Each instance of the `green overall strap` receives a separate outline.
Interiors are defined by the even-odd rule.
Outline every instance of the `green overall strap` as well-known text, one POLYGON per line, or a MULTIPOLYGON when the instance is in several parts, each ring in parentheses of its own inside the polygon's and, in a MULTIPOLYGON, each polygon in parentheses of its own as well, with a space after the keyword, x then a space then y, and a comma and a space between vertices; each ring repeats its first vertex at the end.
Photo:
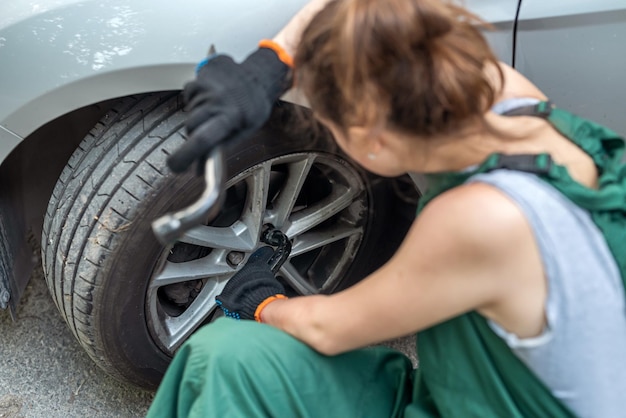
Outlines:
POLYGON ((508 155, 497 153, 493 153, 483 163, 471 170, 456 172, 434 173, 425 175, 428 181, 428 188, 419 201, 417 211, 418 215, 424 207, 433 199, 437 196, 453 188, 465 183, 469 178, 477 174, 484 173, 500 168, 504 168, 530 172, 543 176, 547 175, 553 171, 553 162, 551 158, 548 154, 540 154, 532 155, 528 154, 520 155, 508 155))
POLYGON ((625 146, 623 138, 613 131, 595 123, 576 116, 563 110, 556 108, 552 112, 548 119, 555 128, 564 136, 570 139, 591 156, 598 170, 598 185, 597 189, 588 188, 573 180, 565 167, 556 165, 551 169, 549 177, 542 177, 579 207, 587 210, 605 238, 612 254, 617 263, 624 286, 626 287, 626 165, 622 162, 625 146))
MULTIPOLYGON (((547 416, 561 418, 576 416, 562 402, 554 397, 551 392, 490 328, 485 318, 476 312, 470 312, 419 333, 418 341, 420 365, 415 377, 414 402, 407 410, 405 417, 540 417, 547 416)), ((420 202, 419 211, 439 194, 464 183, 472 176, 500 168, 505 168, 532 172, 549 183, 580 207, 589 211, 592 218, 604 235, 621 271, 623 281, 626 276, 626 169, 621 161, 624 150, 624 140, 609 129, 552 106, 549 102, 542 102, 530 109, 517 109, 508 115, 532 115, 544 117, 564 136, 568 138, 591 156, 598 168, 598 189, 590 189, 573 180, 565 167, 555 164, 548 154, 517 156, 491 155, 479 166, 469 171, 428 175, 429 189, 420 202)))

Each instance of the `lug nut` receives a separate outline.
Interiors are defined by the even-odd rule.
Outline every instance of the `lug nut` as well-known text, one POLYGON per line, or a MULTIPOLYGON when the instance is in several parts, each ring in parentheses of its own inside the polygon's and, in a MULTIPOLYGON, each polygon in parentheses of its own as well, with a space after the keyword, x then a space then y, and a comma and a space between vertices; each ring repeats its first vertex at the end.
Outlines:
POLYGON ((230 266, 232 267, 236 267, 242 263, 245 257, 245 255, 243 252, 233 251, 227 254, 227 261, 230 266))

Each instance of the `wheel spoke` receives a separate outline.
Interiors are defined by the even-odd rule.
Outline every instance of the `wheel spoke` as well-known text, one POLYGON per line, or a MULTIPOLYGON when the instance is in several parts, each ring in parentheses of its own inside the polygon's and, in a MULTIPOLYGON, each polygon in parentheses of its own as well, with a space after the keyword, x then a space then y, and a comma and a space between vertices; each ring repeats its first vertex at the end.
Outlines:
POLYGON ((215 251, 209 255, 203 258, 185 262, 177 263, 166 261, 163 270, 156 275, 151 283, 151 287, 157 288, 163 286, 211 277, 223 276, 235 272, 225 261, 225 251, 215 251))
POLYGON ((305 279, 288 260, 281 268, 278 274, 283 277, 288 284, 301 295, 308 295, 315 294, 319 293, 319 290, 305 279))
POLYGON ((213 280, 206 283, 198 296, 190 306, 180 315, 175 317, 169 316, 163 321, 162 326, 159 330, 162 343, 172 352, 177 348, 198 328, 216 307, 215 298, 222 290, 225 285, 226 281, 217 281, 213 280))
POLYGON ((211 248, 216 248, 240 251, 250 251, 255 248, 257 241, 257 233, 255 228, 251 228, 243 222, 237 221, 230 227, 225 228, 206 226, 199 226, 187 232, 180 240, 180 242, 211 248))
POLYGON ((271 172, 271 162, 266 162, 252 171, 250 176, 245 179, 248 187, 248 191, 247 200, 244 211, 241 217, 241 221, 245 224, 250 232, 254 237, 254 242, 258 243, 264 220, 265 210, 267 205, 271 172))
POLYGON ((340 212, 345 209, 353 202, 360 192, 357 188, 335 184, 331 194, 319 202, 305 209, 294 214, 291 218, 291 224, 285 233, 290 237, 294 237, 311 229, 336 215, 340 212))
POLYGON ((315 160, 314 156, 310 156, 302 160, 288 164, 288 178, 285 184, 282 188, 279 195, 273 203, 273 209, 267 212, 266 221, 278 228, 282 228, 292 211, 308 175, 315 160))
MULTIPOLYGON (((241 251, 252 251, 258 242, 264 219, 265 208, 267 203, 271 170, 271 163, 265 163, 250 171, 247 176, 239 181, 245 181, 247 185, 247 201, 241 219, 229 227, 199 226, 187 232, 180 240, 181 242, 211 248, 217 248, 241 251)), ((231 182, 226 187, 231 187, 235 184, 231 182)))
POLYGON ((364 230, 360 227, 355 227, 351 225, 343 225, 339 227, 328 228, 324 230, 315 230, 304 233, 298 236, 295 240, 292 248, 291 255, 296 256, 353 236, 362 234, 364 230))

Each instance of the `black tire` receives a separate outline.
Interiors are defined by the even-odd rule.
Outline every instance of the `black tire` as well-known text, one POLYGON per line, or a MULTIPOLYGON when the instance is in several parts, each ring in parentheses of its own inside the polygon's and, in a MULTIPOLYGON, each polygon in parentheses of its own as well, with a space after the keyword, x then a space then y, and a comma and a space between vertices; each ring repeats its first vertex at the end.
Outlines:
POLYGON ((12 255, 9 246, 10 241, 7 235, 8 228, 6 227, 5 214, 0 210, 0 309, 11 309, 11 314, 14 314, 13 310, 14 306, 10 306, 10 293, 9 281, 13 274, 11 263, 12 255))
MULTIPOLYGON (((162 214, 183 207, 195 199, 201 191, 202 183, 191 173, 174 177, 166 168, 165 158, 185 141, 180 129, 184 118, 178 93, 125 98, 120 101, 87 136, 74 153, 56 184, 45 218, 42 240, 43 263, 48 286, 57 306, 77 339, 96 363, 113 376, 147 388, 156 388, 173 354, 158 344, 146 307, 148 287, 165 249, 154 238, 150 223, 162 214)), ((241 144, 230 144, 225 151, 229 178, 265 160, 292 153, 317 151, 326 154, 345 165, 363 180, 367 204, 363 238, 344 280, 334 285, 329 291, 354 283, 383 262, 394 250, 407 227, 407 222, 397 222, 393 227, 387 223, 398 204, 389 182, 365 174, 334 151, 328 140, 285 130, 282 126, 293 113, 291 106, 284 105, 260 133, 241 144), (378 246, 382 239, 387 244, 378 246)))

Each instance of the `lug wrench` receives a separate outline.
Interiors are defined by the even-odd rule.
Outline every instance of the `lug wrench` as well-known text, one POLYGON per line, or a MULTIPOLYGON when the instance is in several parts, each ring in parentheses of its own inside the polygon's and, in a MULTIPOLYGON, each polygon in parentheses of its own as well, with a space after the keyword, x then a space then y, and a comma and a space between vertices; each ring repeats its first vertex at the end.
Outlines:
MULTIPOLYGON (((224 175, 223 156, 219 146, 211 154, 205 164, 205 190, 197 201, 189 206, 174 213, 164 215, 152 222, 152 229, 159 242, 166 246, 172 246, 189 230, 207 221, 215 218, 221 208, 223 197, 223 179, 224 175)), ((285 234, 271 225, 266 225, 261 234, 260 241, 274 247, 274 253, 268 262, 272 270, 276 274, 280 268, 289 257, 291 250, 291 242, 285 234)))
POLYGON ((221 208, 223 197, 224 169, 223 155, 220 147, 216 147, 206 160, 204 173, 205 185, 205 190, 197 201, 186 208, 174 213, 165 215, 152 222, 152 230, 159 241, 164 245, 168 246, 172 245, 188 231, 204 222, 213 220, 217 215, 221 208))
MULTIPOLYGON (((152 222, 152 229, 159 242, 166 246, 173 246, 177 240, 181 238, 187 231, 207 221, 212 221, 220 211, 223 201, 224 175, 224 163, 222 150, 222 146, 216 146, 211 152, 205 162, 204 170, 205 188, 203 193, 197 201, 186 208, 172 214, 168 214, 161 217, 152 222)), ((216 56, 217 53, 214 45, 211 45, 206 59, 209 60, 216 56)))
MULTIPOLYGON (((159 242, 167 247, 171 247, 189 230, 205 222, 213 220, 219 212, 223 203, 224 173, 224 162, 221 147, 219 146, 214 148, 205 163, 204 175, 205 179, 205 190, 198 200, 189 206, 174 213, 165 215, 152 222, 152 229, 159 242)), ((272 270, 275 274, 287 259, 291 250, 291 243, 285 234, 270 225, 266 225, 261 235, 261 241, 275 248, 275 252, 269 261, 272 270)), ((216 48, 211 44, 207 59, 210 59, 216 55, 216 48)))

